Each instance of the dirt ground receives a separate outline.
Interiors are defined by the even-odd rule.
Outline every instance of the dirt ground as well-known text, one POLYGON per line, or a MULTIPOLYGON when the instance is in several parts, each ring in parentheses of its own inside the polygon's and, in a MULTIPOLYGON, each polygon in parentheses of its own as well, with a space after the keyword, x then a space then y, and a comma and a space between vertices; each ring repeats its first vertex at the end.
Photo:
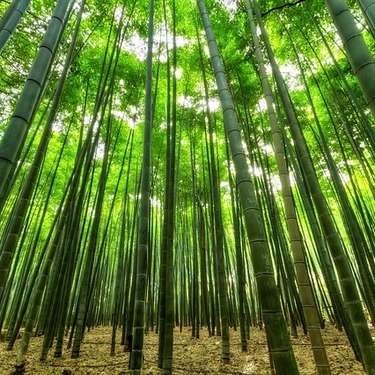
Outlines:
MULTIPOLYGON (((223 364, 220 359, 221 351, 220 337, 208 337, 207 332, 202 330, 200 339, 191 338, 191 331, 187 328, 181 333, 176 329, 174 337, 174 361, 173 374, 184 375, 188 374, 199 375, 247 375, 256 374, 263 375, 270 374, 268 356, 264 331, 253 327, 247 353, 241 351, 239 332, 231 330, 231 364, 223 364)), ((127 374, 128 358, 129 354, 123 351, 123 347, 118 344, 115 356, 110 356, 111 327, 98 327, 87 333, 81 348, 81 356, 77 359, 70 359, 70 353, 66 350, 61 358, 53 358, 53 350, 45 362, 39 362, 40 347, 42 343, 42 338, 36 337, 32 339, 27 362, 27 374, 34 375, 50 375, 59 374, 82 375, 87 374, 94 375, 105 374, 118 375, 127 374)), ((355 360, 345 335, 330 326, 323 331, 324 339, 333 375, 360 375, 364 374, 361 364, 355 360)), ((293 338, 293 346, 301 375, 309 375, 316 374, 312 355, 307 337, 302 334, 297 338, 293 338)), ((161 373, 157 367, 158 336, 154 333, 149 333, 145 338, 145 350, 144 375, 157 375, 161 373)), ((6 351, 4 342, 0 343, 0 375, 8 375, 13 372, 19 340, 13 351, 6 351)), ((284 374, 288 375, 287 368, 284 374)))

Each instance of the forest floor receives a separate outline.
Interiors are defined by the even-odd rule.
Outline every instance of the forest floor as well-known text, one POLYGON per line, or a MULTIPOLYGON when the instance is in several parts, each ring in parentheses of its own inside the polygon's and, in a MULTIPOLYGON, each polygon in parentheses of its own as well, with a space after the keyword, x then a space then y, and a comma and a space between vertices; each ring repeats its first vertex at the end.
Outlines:
MULTIPOLYGON (((173 374, 180 375, 249 375, 253 374, 262 375, 270 374, 265 332, 256 328, 251 329, 251 339, 248 344, 248 352, 242 353, 239 332, 231 330, 230 334, 231 348, 231 357, 230 364, 223 364, 220 359, 221 353, 221 342, 219 336, 208 337, 207 330, 202 330, 200 339, 191 338, 191 330, 186 328, 181 334, 176 328, 174 342, 173 374)), ((117 344, 116 356, 110 356, 111 327, 97 327, 86 334, 81 349, 81 353, 79 359, 71 359, 69 351, 64 352, 62 358, 54 358, 52 350, 46 361, 40 363, 39 358, 40 349, 43 337, 32 337, 26 367, 26 374, 35 375, 43 375, 64 374, 79 375, 88 374, 92 375, 107 374, 120 375, 127 374, 129 353, 124 352, 123 347, 117 344)), ((363 375, 364 372, 360 363, 356 361, 345 334, 336 330, 332 327, 328 327, 323 330, 323 335, 333 375, 363 375)), ((316 373, 307 335, 300 334, 298 338, 292 338, 295 353, 301 375, 312 375, 316 373)), ((145 337, 144 364, 143 375, 156 375, 161 374, 157 367, 158 336, 154 333, 150 333, 145 337)), ((13 371, 18 347, 21 340, 18 340, 13 351, 5 351, 6 346, 5 342, 0 342, 0 375, 10 375, 13 371)), ((286 368, 284 375, 289 375, 286 368)))

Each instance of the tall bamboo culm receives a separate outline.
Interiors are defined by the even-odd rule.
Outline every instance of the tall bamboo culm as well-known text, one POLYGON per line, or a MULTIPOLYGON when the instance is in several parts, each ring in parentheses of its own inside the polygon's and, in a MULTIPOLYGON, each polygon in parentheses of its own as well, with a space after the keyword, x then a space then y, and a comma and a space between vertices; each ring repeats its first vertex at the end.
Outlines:
POLYGON ((246 3, 255 50, 255 55, 257 60, 264 94, 267 106, 268 115, 272 133, 273 145, 275 155, 281 184, 285 215, 290 239, 290 244, 293 255, 298 286, 307 327, 318 374, 327 375, 331 374, 330 368, 320 329, 319 318, 316 305, 311 283, 306 264, 303 246, 303 240, 299 226, 290 183, 289 174, 285 158, 283 141, 278 127, 278 123, 274 107, 274 99, 271 87, 268 81, 264 62, 257 34, 253 15, 253 11, 250 4, 250 0, 246 0, 246 3))
POLYGON ((139 216, 137 256, 137 265, 135 289, 135 299, 133 325, 133 338, 130 365, 132 375, 142 374, 145 312, 147 279, 149 240, 150 199, 150 179, 151 157, 152 112, 152 69, 153 57, 152 53, 153 43, 154 15, 154 0, 150 0, 149 7, 148 40, 147 62, 146 85, 145 110, 144 136, 143 141, 143 154, 141 184, 141 192, 139 216))
POLYGON ((324 0, 330 13, 343 44, 349 61, 356 77, 362 90, 367 103, 374 117, 375 115, 375 61, 368 48, 358 28, 355 20, 344 0, 324 0))
POLYGON ((236 178, 249 241, 251 248, 253 268, 255 273, 260 303, 272 360, 277 373, 282 374, 287 368, 290 375, 299 374, 285 320, 282 311, 275 281, 270 252, 262 223, 261 213, 256 199, 245 152, 242 145, 241 135, 233 101, 224 72, 224 68, 209 18, 206 6, 203 0, 198 0, 197 2, 205 31, 211 59, 211 63, 214 71, 224 118, 225 128, 229 142, 236 173, 236 178))
POLYGON ((360 299, 351 267, 342 245, 341 238, 331 214, 317 177, 308 148, 286 86, 277 63, 263 23, 261 13, 257 1, 253 0, 254 8, 273 73, 290 128, 296 151, 298 157, 301 165, 303 175, 305 179, 321 224, 330 252, 335 264, 343 294, 350 317, 350 321, 344 321, 345 330, 353 332, 352 345, 361 357, 364 365, 369 374, 372 374, 375 369, 375 349, 363 310, 363 307, 360 299))

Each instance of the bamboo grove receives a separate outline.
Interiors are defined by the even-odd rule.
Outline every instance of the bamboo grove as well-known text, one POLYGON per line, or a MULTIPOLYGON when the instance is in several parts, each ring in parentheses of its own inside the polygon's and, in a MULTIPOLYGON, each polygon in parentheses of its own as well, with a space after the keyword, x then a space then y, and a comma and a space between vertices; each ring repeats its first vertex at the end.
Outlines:
POLYGON ((345 331, 356 358, 368 374, 375 374, 375 349, 369 327, 375 324, 375 141, 374 124, 375 104, 375 2, 371 0, 270 1, 244 0, 139 0, 123 1, 67 0, 47 1, 14 0, 0 2, 0 330, 7 349, 11 351, 22 331, 14 373, 25 373, 30 341, 34 335, 43 336, 41 362, 49 355, 78 357, 85 332, 100 325, 112 326, 111 356, 124 349, 129 350, 129 372, 142 374, 143 346, 150 330, 159 333, 158 364, 163 374, 173 373, 173 332, 191 327, 192 337, 199 339, 201 330, 221 337, 222 362, 229 363, 231 350, 230 328, 240 329, 242 351, 252 346, 251 330, 265 326, 271 366, 277 374, 299 374, 290 338, 300 326, 309 338, 318 375, 332 373, 321 332, 328 324, 345 331))

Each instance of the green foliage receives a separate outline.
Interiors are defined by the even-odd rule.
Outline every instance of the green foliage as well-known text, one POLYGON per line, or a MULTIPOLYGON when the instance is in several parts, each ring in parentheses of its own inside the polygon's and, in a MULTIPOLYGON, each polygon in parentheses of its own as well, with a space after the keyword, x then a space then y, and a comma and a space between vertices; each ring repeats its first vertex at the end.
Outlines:
MULTIPOLYGON (((94 135, 88 132, 95 115, 94 133, 100 123, 99 138, 94 159, 84 161, 89 177, 84 186, 82 177, 78 179, 77 190, 82 192, 83 201, 77 231, 81 236, 73 259, 84 259, 90 229, 95 215, 96 199, 108 125, 109 129, 109 163, 98 235, 98 247, 103 245, 104 253, 110 260, 110 270, 98 254, 92 284, 103 290, 98 298, 106 301, 114 299, 114 293, 108 285, 95 284, 99 271, 108 273, 113 283, 120 242, 124 240, 124 255, 129 265, 129 285, 132 277, 133 258, 128 251, 137 242, 131 231, 136 222, 142 155, 142 144, 145 114, 145 96, 148 2, 137 0, 119 2, 94 0, 87 3, 75 51, 38 182, 28 213, 29 220, 20 233, 23 243, 32 244, 40 224, 41 229, 33 261, 36 265, 59 208, 65 205, 64 197, 75 171, 79 154, 86 139, 93 143, 94 135), (40 223, 40 211, 52 183, 52 188, 44 220, 40 223), (98 99, 102 93, 104 99, 98 106, 98 99), (124 229, 121 224, 124 216, 127 221, 124 229), (104 233, 107 225, 110 229, 107 238, 104 233), (135 139, 128 144, 132 131, 135 139), (51 180, 56 169, 56 179, 51 180)), ((344 182, 344 186, 366 240, 370 243, 374 228, 362 218, 374 214, 374 140, 371 136, 374 126, 360 89, 323 2, 306 1, 287 7, 284 1, 259 1, 268 34, 286 83, 323 192, 335 217, 351 255, 355 249, 350 246, 343 210, 333 184, 321 138, 325 139, 344 182), (302 80, 293 46, 298 54, 316 112, 315 118, 302 80), (327 40, 329 51, 309 14, 315 17, 327 40), (323 132, 318 133, 317 118, 323 132)), ((215 81, 195 0, 176 0, 176 127, 177 131, 176 198, 177 246, 181 264, 193 265, 192 248, 198 244, 198 197, 207 223, 207 251, 211 252, 215 242, 211 237, 214 226, 212 216, 212 183, 209 169, 207 109, 213 120, 217 170, 221 183, 222 216, 226 237, 228 274, 236 275, 233 220, 229 184, 235 179, 232 163, 227 159, 227 144, 215 81), (210 105, 206 108, 202 69, 207 76, 210 105), (197 34, 203 47, 203 61, 200 62, 197 34)), ((278 248, 272 226, 275 208, 285 229, 276 160, 271 149, 272 135, 262 102, 263 94, 246 12, 242 1, 206 1, 223 60, 225 75, 230 86, 253 180, 256 184, 262 207, 267 238, 274 249, 278 248), (272 207, 269 191, 274 195, 276 207, 272 207)), ((151 207, 154 262, 158 265, 160 229, 158 220, 163 210, 166 162, 165 157, 168 130, 167 115, 169 111, 167 77, 174 75, 172 40, 173 36, 172 1, 158 1, 156 5, 153 57, 153 125, 151 171, 152 192, 151 207), (163 8, 165 2, 166 21, 163 8)), ((25 81, 56 1, 34 1, 0 57, 0 138, 4 132, 25 81)), ((35 154, 71 39, 77 10, 75 6, 55 58, 47 86, 31 126, 22 152, 19 172, 0 218, 0 233, 5 233, 14 202, 35 154)), ((317 247, 303 200, 296 197, 298 215, 304 229, 307 243, 317 247)), ((286 138, 291 136, 267 60, 267 72, 275 93, 280 126, 284 125, 286 138)), ((246 289, 254 288, 254 278, 248 254, 248 244, 243 241, 243 252, 248 274, 246 289)), ((291 175, 300 173, 293 147, 285 146, 291 175)), ((374 40, 363 26, 362 31, 371 51, 375 53, 374 40)), ((63 233, 68 236, 74 209, 69 213, 63 233)), ((72 270, 72 281, 80 280, 80 269, 74 266, 72 270)), ((23 261, 28 247, 19 245, 19 259, 23 261)), ((4 13, 8 2, 0 1, 0 14, 4 13)), ((290 292, 281 286, 283 298, 288 298, 290 292)), ((293 192, 299 197, 301 188, 294 184, 293 192)), ((76 307, 76 298, 72 297, 70 302, 73 312, 76 307)), ((364 22, 357 8, 353 4, 353 12, 364 22)), ((13 264, 12 269, 19 273, 22 265, 13 264)), ((259 307, 255 298, 252 305, 254 311, 259 307)), ((157 275, 153 275, 155 286, 159 281, 157 275)), ((314 254, 314 264, 320 267, 314 254)), ((107 310, 106 323, 111 314, 107 310)))

